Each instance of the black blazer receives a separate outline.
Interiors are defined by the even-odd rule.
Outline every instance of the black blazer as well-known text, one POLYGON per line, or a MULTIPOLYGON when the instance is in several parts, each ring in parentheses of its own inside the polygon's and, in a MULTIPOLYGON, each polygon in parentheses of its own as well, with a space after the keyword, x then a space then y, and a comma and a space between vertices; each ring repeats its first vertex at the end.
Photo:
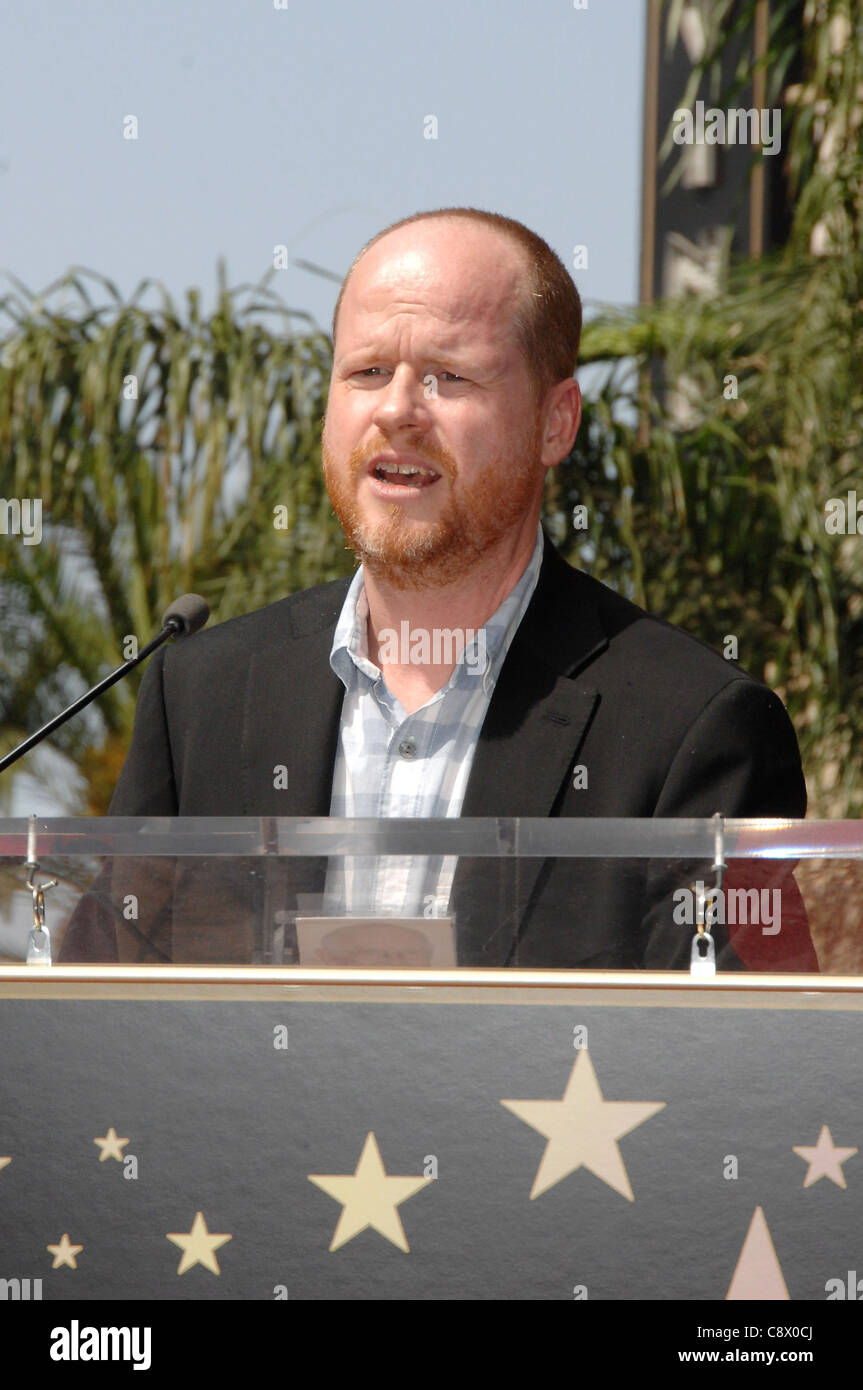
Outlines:
MULTIPOLYGON (((807 796, 794 730, 778 696, 707 646, 656 618, 564 562, 547 538, 537 587, 503 665, 479 739, 462 810, 465 817, 707 817, 720 810, 727 816, 803 817, 807 796), (586 767, 587 787, 573 786, 573 767, 586 767)), ((159 650, 151 660, 140 689, 131 748, 110 807, 111 816, 327 816, 344 687, 328 665, 333 632, 350 581, 341 580, 299 593, 159 650), (274 768, 287 767, 288 787, 274 787, 274 768)), ((662 866, 654 862, 460 859, 453 890, 460 962, 480 965, 678 968, 688 966, 692 931, 672 923, 669 893, 699 874, 710 882, 709 865, 662 866)), ((797 927, 770 942, 772 968, 816 969, 789 866, 772 866, 772 881, 797 900, 797 927)), ((322 886, 322 866, 281 861, 290 878, 281 897, 290 905, 292 892, 322 886)), ((721 965, 740 967, 738 956, 720 935, 721 965)))

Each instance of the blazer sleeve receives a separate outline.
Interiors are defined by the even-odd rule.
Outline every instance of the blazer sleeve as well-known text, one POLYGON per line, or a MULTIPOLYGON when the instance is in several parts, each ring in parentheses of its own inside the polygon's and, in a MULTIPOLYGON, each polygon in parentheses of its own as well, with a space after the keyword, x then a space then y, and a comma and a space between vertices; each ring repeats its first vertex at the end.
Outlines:
MULTIPOLYGON (((654 813, 664 817, 709 817, 718 812, 729 818, 803 818, 806 810, 806 790, 794 728, 779 698, 772 691, 745 676, 719 689, 690 725, 669 768, 654 813)), ((818 966, 802 898, 793 877, 794 861, 769 860, 731 862, 723 886, 780 893, 764 901, 772 906, 777 900, 782 911, 778 933, 760 922, 714 929, 718 968, 816 972, 818 966)), ((700 877, 708 886, 713 880, 709 862, 670 866, 652 865, 648 875, 648 909, 642 925, 645 968, 688 968, 694 927, 675 923, 673 891, 700 877)))
MULTIPOLYGON (((170 919, 173 859, 121 861, 112 857, 105 860, 98 877, 76 905, 64 933, 59 959, 64 962, 115 961, 119 959, 119 937, 135 936, 141 952, 137 959, 146 962, 171 960, 171 956, 160 936, 165 936, 170 919), (145 930, 123 918, 123 900, 133 890, 147 906, 145 930)), ((163 665, 166 651, 159 649, 150 660, 145 672, 137 700, 132 744, 107 811, 113 817, 177 816, 178 803, 163 696, 163 665)))
POLYGON ((161 648, 152 657, 146 669, 138 695, 131 746, 113 794, 108 814, 119 817, 174 816, 179 814, 179 799, 174 770, 164 698, 164 664, 167 650, 161 648))

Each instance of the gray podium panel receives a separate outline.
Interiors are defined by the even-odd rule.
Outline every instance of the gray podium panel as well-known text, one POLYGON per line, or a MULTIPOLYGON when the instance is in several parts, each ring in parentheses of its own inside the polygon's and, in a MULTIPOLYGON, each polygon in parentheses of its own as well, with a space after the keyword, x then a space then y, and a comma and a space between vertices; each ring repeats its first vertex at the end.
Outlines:
POLYGON ((677 1300, 856 1297, 863 1292, 863 1088, 860 1077, 863 983, 765 979, 724 989, 640 974, 602 985, 583 977, 510 975, 506 983, 477 983, 478 974, 444 986, 363 983, 345 974, 338 983, 289 985, 290 972, 139 970, 94 984, 95 972, 71 967, 42 975, 6 967, 0 982, 0 1278, 44 1299, 272 1299, 677 1300))

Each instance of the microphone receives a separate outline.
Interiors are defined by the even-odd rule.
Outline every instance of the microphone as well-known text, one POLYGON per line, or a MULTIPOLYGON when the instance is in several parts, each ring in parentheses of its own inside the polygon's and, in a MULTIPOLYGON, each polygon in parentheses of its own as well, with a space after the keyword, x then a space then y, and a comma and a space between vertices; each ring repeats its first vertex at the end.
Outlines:
POLYGON ((200 595, 186 594, 175 600, 164 613, 162 620, 162 630, 171 625, 177 635, 188 635, 197 631, 205 625, 209 617, 210 612, 208 604, 200 595))
POLYGON ((203 627, 208 619, 210 610, 206 600, 195 594, 186 594, 175 600, 164 613, 160 632, 135 656, 123 663, 96 685, 0 759, 0 773, 4 770, 136 667, 166 641, 173 637, 187 636, 203 627))

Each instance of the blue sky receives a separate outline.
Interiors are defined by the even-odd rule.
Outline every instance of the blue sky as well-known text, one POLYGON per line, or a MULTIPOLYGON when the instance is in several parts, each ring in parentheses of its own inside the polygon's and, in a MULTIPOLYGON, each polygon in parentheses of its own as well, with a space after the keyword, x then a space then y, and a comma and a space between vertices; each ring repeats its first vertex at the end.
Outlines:
POLYGON ((288 9, 275 9, 273 0, 150 0, 145 4, 119 0, 42 1, 8 10, 2 24, 4 75, 0 97, 0 270, 11 270, 31 289, 41 289, 75 263, 109 275, 126 296, 145 275, 164 281, 174 295, 196 285, 212 303, 217 259, 226 258, 229 282, 257 281, 271 265, 274 244, 288 246, 289 265, 274 285, 285 301, 328 327, 337 287, 290 263, 296 255, 342 275, 361 244, 387 223, 422 208, 467 203, 515 216, 545 236, 572 269, 574 246, 587 246, 589 266, 574 275, 587 302, 631 303, 637 296, 644 5, 641 0, 589 0, 585 10, 566 0, 441 0, 433 6, 394 0, 288 0, 288 9), (137 116, 138 140, 123 139, 123 120, 137 116), (424 139, 425 117, 437 117, 438 139, 424 139))

